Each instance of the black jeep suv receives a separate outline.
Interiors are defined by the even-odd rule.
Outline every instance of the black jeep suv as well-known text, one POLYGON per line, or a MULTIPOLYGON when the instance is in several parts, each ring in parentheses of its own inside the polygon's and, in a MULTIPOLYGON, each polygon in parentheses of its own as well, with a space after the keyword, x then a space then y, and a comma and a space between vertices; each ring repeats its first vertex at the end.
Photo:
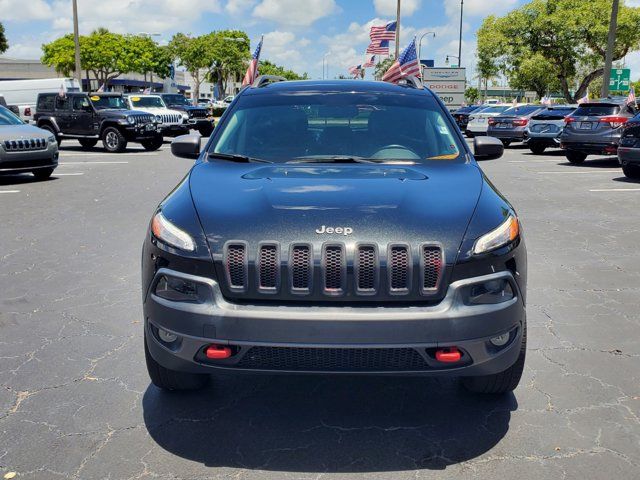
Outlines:
POLYGON ((207 108, 192 105, 187 98, 180 94, 174 93, 159 93, 167 108, 186 112, 189 118, 186 122, 190 129, 198 131, 202 136, 206 137, 210 136, 214 129, 215 123, 209 114, 207 108))
POLYGON ((504 147, 498 138, 475 138, 475 154, 469 149, 456 123, 438 97, 415 80, 403 85, 362 81, 264 81, 259 77, 254 85, 241 91, 202 150, 199 135, 181 136, 171 144, 174 155, 198 159, 184 180, 161 202, 151 220, 142 255, 142 282, 146 360, 152 383, 167 390, 202 387, 215 371, 235 372, 426 375, 460 376, 468 390, 501 394, 517 387, 524 367, 526 340, 526 249, 515 210, 485 176, 473 158, 500 158, 504 147))
POLYGON ((98 140, 102 140, 105 149, 110 152, 121 152, 125 150, 128 142, 138 142, 147 150, 158 150, 164 141, 157 125, 163 121, 155 115, 128 109, 120 93, 79 93, 67 93, 64 97, 54 93, 39 94, 34 119, 37 126, 53 133, 58 143, 67 138, 77 139, 84 148, 91 148, 97 144, 98 140))

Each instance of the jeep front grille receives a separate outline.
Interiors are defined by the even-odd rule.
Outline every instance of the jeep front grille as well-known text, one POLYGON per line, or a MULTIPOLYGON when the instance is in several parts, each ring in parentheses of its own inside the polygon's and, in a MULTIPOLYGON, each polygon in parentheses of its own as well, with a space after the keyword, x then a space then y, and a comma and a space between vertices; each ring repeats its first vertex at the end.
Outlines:
POLYGON ((206 110, 202 109, 199 109, 195 110, 190 110, 189 113, 190 118, 206 118, 207 114, 206 110))
POLYGON ((154 115, 148 114, 134 114, 132 116, 134 120, 134 124, 137 125, 141 125, 151 123, 155 122, 154 121, 154 115))
POLYGON ((44 138, 37 138, 35 139, 29 139, 7 140, 4 141, 3 144, 5 151, 9 152, 20 151, 28 151, 43 150, 47 148, 47 140, 44 138))
POLYGON ((163 121, 163 123, 167 124, 182 123, 182 116, 177 114, 164 114, 160 115, 163 121))
POLYGON ((244 241, 231 241, 224 248, 222 262, 226 284, 230 291, 240 293, 274 294, 288 292, 302 297, 311 295, 336 296, 368 296, 380 294, 401 297, 416 294, 429 297, 437 294, 440 290, 445 264, 443 251, 440 245, 428 243, 413 247, 407 244, 391 244, 383 247, 373 243, 356 245, 351 249, 342 244, 328 242, 322 245, 315 257, 312 244, 293 244, 284 247, 275 242, 263 242, 253 249, 244 241))

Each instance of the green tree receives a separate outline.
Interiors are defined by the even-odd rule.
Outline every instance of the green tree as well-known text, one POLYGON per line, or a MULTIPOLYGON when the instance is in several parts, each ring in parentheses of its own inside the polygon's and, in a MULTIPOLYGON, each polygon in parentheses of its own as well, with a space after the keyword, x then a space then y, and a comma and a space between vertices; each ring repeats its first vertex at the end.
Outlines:
POLYGON ((292 70, 279 66, 272 62, 268 60, 261 60, 259 66, 259 73, 262 75, 274 75, 281 76, 289 80, 305 80, 309 78, 306 72, 300 75, 292 70))
POLYGON ((176 58, 179 65, 183 66, 191 76, 194 82, 194 90, 193 97, 196 102, 200 95, 200 87, 205 78, 211 63, 210 46, 204 41, 203 37, 192 37, 181 33, 175 34, 169 44, 169 50, 174 58, 176 58))
POLYGON ((1 22, 0 25, 0 54, 4 53, 8 48, 9 47, 7 39, 5 33, 4 27, 1 22))
MULTIPOLYGON (((488 16, 478 32, 478 68, 485 75, 497 72, 503 73, 512 81, 530 84, 546 84, 550 76, 555 76, 560 90, 567 101, 573 102, 582 97, 595 79, 602 76, 611 7, 611 0, 533 0, 502 17, 488 16), (531 75, 543 71, 543 78, 532 81, 531 75), (530 75, 521 75, 520 69, 524 62, 530 75), (572 96, 571 86, 577 83, 578 87, 572 96), (540 60, 526 62, 534 55, 540 60)), ((624 57, 627 53, 640 48, 640 8, 630 7, 623 3, 619 9, 617 36, 614 51, 614 61, 624 57)))
POLYGON ((508 73, 509 84, 513 89, 522 90, 530 90, 535 91, 540 98, 544 96, 551 91, 556 91, 560 90, 561 86, 553 64, 547 59, 539 53, 532 54, 522 59, 517 68, 512 69, 508 73))
POLYGON ((480 91, 475 87, 468 87, 465 91, 465 100, 470 104, 475 104, 480 97, 480 91))
POLYGON ((374 79, 381 80, 384 75, 394 62, 393 56, 391 56, 377 64, 374 69, 374 79))
POLYGON ((172 61, 171 55, 168 47, 162 47, 157 45, 149 36, 144 35, 126 36, 124 55, 130 56, 126 61, 130 63, 131 71, 145 75, 150 74, 154 74, 161 77, 166 77, 169 75, 170 65, 172 61))

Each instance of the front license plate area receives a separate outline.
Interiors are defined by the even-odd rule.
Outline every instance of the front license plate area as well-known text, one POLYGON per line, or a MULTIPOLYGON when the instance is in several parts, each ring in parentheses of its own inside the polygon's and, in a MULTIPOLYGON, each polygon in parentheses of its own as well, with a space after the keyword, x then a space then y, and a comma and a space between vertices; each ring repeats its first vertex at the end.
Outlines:
POLYGON ((148 131, 154 131, 155 129, 155 125, 151 124, 147 124, 145 127, 145 130, 148 131))

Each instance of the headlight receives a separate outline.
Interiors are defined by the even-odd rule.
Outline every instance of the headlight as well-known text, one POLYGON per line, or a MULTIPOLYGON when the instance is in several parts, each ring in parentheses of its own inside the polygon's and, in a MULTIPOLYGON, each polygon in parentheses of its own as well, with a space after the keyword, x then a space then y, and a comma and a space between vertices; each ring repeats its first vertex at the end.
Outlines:
POLYGON ((135 120, 133 116, 127 116, 126 120, 129 124, 133 125, 135 122, 135 120))
POLYGON ((54 135, 50 135, 52 136, 49 136, 47 140, 48 140, 49 144, 50 143, 56 142, 56 139, 54 135))
POLYGON ((517 217, 510 215, 502 224, 492 231, 479 238, 475 243, 473 249, 473 254, 479 254, 491 251, 506 245, 516 239, 519 235, 519 223, 517 217))
POLYGON ((156 115, 155 118, 155 122, 159 124, 162 124, 163 122, 163 120, 161 116, 156 115))
POLYGON ((195 244, 191 236, 171 223, 163 216, 162 212, 157 212, 152 220, 151 229, 153 234, 157 239, 170 246, 186 251, 195 251, 195 244))
POLYGON ((186 112, 182 114, 182 117, 184 121, 188 120, 189 118, 189 116, 186 112))

